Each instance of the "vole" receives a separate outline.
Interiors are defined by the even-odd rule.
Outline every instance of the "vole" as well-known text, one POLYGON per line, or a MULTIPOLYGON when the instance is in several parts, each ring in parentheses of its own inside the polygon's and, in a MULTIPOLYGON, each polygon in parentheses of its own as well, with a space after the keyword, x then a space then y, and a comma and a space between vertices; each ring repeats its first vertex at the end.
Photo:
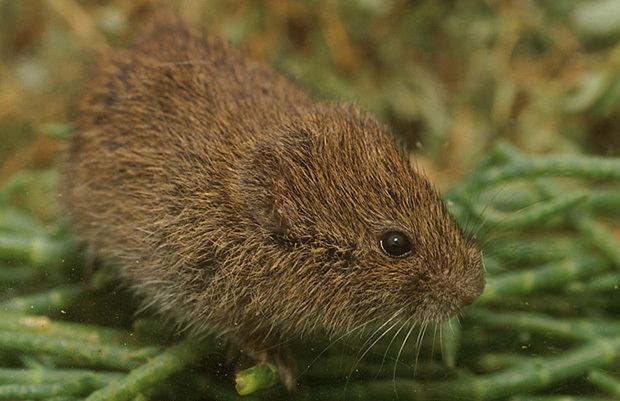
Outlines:
POLYGON ((78 238, 90 245, 104 261, 118 267, 121 274, 147 302, 200 335, 211 333, 226 337, 257 359, 276 361, 286 386, 294 386, 294 371, 280 342, 310 335, 339 335, 370 321, 384 321, 393 316, 413 322, 439 322, 473 301, 485 287, 480 250, 460 232, 429 180, 413 166, 385 126, 359 107, 314 99, 287 78, 211 34, 202 33, 173 18, 159 20, 132 49, 114 51, 101 61, 96 75, 79 100, 76 127, 64 173, 63 196, 78 238))

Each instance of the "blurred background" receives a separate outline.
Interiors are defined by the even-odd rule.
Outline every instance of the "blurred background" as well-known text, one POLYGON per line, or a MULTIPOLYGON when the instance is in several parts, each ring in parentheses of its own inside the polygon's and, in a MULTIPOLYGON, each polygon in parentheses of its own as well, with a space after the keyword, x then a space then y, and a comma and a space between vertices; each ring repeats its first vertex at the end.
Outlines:
MULTIPOLYGON (((86 336, 112 329, 124 340, 132 336, 138 351, 178 338, 162 336, 148 319, 136 318, 137 303, 116 281, 116 275, 103 269, 91 273, 86 256, 74 244, 56 201, 56 170, 72 128, 77 98, 101 53, 130 45, 157 10, 169 6, 191 24, 221 36, 284 72, 318 97, 355 102, 379 116, 410 151, 415 160, 444 192, 448 207, 462 225, 480 234, 488 280, 484 297, 463 316, 463 324, 443 323, 442 355, 435 351, 435 334, 425 345, 415 386, 409 381, 417 367, 417 353, 385 362, 389 350, 370 352, 358 373, 362 380, 349 386, 360 399, 389 399, 396 394, 396 372, 405 380, 398 390, 418 400, 420 384, 430 379, 429 394, 460 394, 460 399, 497 399, 518 393, 527 395, 510 401, 534 400, 529 394, 612 394, 620 398, 620 296, 620 251, 620 188, 609 182, 620 177, 620 141, 620 0, 492 0, 464 1, 346 0, 176 1, 132 0, 0 0, 0 330, 13 330, 0 345, 0 371, 24 375, 23 369, 94 366, 99 369, 139 370, 133 366, 96 360, 101 351, 77 353, 71 363, 62 355, 49 359, 48 350, 32 349, 47 334, 47 326, 26 344, 22 330, 33 331, 31 316, 53 317, 53 325, 73 324, 57 335, 62 346, 79 332, 86 336), (11 313, 23 314, 29 327, 4 327, 16 319, 11 313), (537 173, 522 177, 522 171, 538 165, 537 173), (520 173, 492 181, 506 171, 520 173), (619 346, 609 355, 608 340, 619 346), (610 369, 614 378, 593 369, 610 369), (612 156, 603 160, 582 155, 612 156)), ((359 360, 345 360, 332 348, 303 379, 319 390, 298 393, 301 399, 340 399, 359 360)), ((203 392, 221 385, 223 395, 212 399, 233 399, 232 369, 213 361, 204 372, 183 372, 171 381, 170 399, 204 399, 203 392), (199 391, 186 390, 187 377, 193 378, 199 391)), ((321 348, 304 344, 296 349, 296 360, 313 359, 321 348)), ((99 336, 94 343, 118 347, 118 341, 99 336)), ((12 381, 0 376, 0 399, 8 394, 2 384, 12 381)))
MULTIPOLYGON (((184 0, 165 2, 192 24, 222 36, 244 48, 256 58, 267 61, 294 78, 319 97, 357 102, 381 117, 405 143, 442 190, 458 181, 498 137, 504 137, 526 151, 537 153, 555 152, 618 155, 620 151, 620 112, 620 2, 612 0, 594 1, 445 1, 361 0, 291 1, 184 0)), ((51 166, 59 161, 64 137, 70 134, 75 98, 99 54, 112 48, 128 46, 140 31, 152 11, 161 7, 156 1, 54 0, 0 0, 0 184, 18 170, 51 166)))

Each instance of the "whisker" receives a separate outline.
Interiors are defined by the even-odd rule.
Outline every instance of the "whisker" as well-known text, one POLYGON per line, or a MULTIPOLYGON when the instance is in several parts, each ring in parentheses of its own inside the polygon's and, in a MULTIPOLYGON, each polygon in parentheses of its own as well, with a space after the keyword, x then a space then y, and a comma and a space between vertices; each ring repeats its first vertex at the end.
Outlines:
POLYGON ((359 330, 378 319, 378 316, 366 322, 361 324, 346 332, 345 333, 329 343, 307 366, 298 376, 299 377, 307 373, 310 368, 314 365, 321 356, 334 345, 341 340, 347 336, 353 333, 354 331, 359 330))
MULTIPOLYGON (((359 358, 358 358, 348 374, 344 390, 344 394, 346 395, 347 388, 351 377, 356 368, 367 353, 386 335, 397 325, 400 323, 400 319, 393 324, 386 330, 368 346, 359 358)), ((397 316, 396 313, 390 320, 397 316)))
POLYGON ((284 340, 282 341, 256 351, 259 352, 263 352, 278 348, 279 347, 283 345, 287 344, 293 341, 293 338, 288 338, 290 339, 284 340))
POLYGON ((444 348, 443 345, 444 341, 443 336, 443 329, 444 325, 442 323, 440 326, 440 332, 439 341, 442 360, 445 360, 444 348))
MULTIPOLYGON (((401 313, 403 309, 401 309, 396 312, 386 321, 372 333, 364 343, 360 346, 360 350, 364 348, 371 340, 372 342, 372 338, 386 326, 395 318, 401 313)), ((359 351, 358 354, 359 356, 359 351)))
POLYGON ((413 318, 410 318, 405 321, 397 331, 389 343, 385 352, 383 356, 381 364, 379 369, 375 377, 376 378, 377 378, 382 370, 388 355, 390 349, 393 343, 402 330, 406 327, 411 320, 413 318))
POLYGON ((428 326, 428 321, 425 320, 422 325, 418 334, 418 336, 416 340, 415 349, 414 377, 417 371, 418 362, 422 344, 422 341, 426 332, 426 330, 428 326))
POLYGON ((398 399, 398 395, 396 385, 396 377, 397 367, 400 357, 405 346, 412 332, 416 326, 416 323, 414 322, 411 327, 408 331, 398 352, 394 365, 392 379, 393 377, 393 388, 397 399, 398 399))
MULTIPOLYGON (((476 239, 476 240, 482 248, 491 238, 490 236, 483 241, 478 241, 478 236, 483 228, 491 230, 488 231, 494 232, 497 225, 497 223, 492 226, 487 226, 488 220, 488 215, 485 214, 485 211, 490 207, 492 203, 501 193, 506 187, 506 183, 505 185, 500 186, 484 206, 478 215, 482 215, 482 220, 478 222, 478 227, 474 231, 469 234, 472 239, 476 239)), ((482 192, 479 192, 475 198, 479 198, 482 192)))
MULTIPOLYGON (((436 341, 437 329, 438 324, 434 324, 433 338, 431 352, 431 360, 433 359, 434 355, 435 345, 436 341)), ((439 325, 441 325, 440 323, 439 325)))

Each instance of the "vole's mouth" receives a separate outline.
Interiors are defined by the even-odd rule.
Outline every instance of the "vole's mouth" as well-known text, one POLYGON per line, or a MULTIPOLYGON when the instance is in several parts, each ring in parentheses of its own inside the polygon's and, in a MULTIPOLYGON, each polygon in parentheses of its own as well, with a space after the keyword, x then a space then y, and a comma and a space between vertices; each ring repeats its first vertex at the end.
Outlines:
POLYGON ((459 313, 462 309, 460 305, 452 303, 445 304, 444 302, 440 304, 435 304, 431 306, 427 306, 425 310, 421 311, 420 316, 420 320, 424 322, 436 323, 440 323, 459 313))
POLYGON ((426 298, 424 302, 416 307, 416 314, 420 316, 420 320, 438 323, 443 321, 458 313, 466 307, 474 302, 481 294, 485 286, 484 276, 481 275, 476 277, 472 277, 457 288, 445 288, 436 290, 426 298))

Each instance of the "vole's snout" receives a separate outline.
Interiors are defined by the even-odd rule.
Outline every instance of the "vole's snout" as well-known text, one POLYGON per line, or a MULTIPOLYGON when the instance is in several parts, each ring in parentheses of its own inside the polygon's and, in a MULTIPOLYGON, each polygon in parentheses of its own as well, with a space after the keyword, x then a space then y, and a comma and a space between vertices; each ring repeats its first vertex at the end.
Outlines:
POLYGON ((469 290, 464 290, 462 298, 462 306, 464 307, 469 305, 473 303, 482 293, 484 289, 485 285, 485 280, 482 274, 476 279, 476 281, 469 290))
POLYGON ((482 294, 485 286, 485 277, 480 254, 478 250, 472 250, 467 257, 452 265, 452 267, 444 270, 436 283, 437 300, 441 310, 439 320, 444 319, 471 304, 482 294))
POLYGON ((480 256, 477 255, 471 268, 467 269, 467 275, 463 281, 462 279, 463 285, 460 291, 461 295, 460 298, 462 307, 472 304, 482 293, 485 287, 486 282, 482 262, 480 256))

